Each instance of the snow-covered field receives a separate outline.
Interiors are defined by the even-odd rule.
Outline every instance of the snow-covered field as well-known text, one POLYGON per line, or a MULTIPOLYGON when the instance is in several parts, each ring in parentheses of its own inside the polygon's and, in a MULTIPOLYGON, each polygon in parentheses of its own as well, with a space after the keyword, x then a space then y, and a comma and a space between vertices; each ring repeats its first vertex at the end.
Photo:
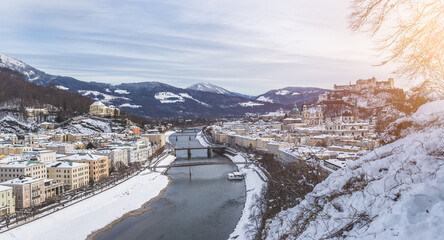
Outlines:
POLYGON ((207 107, 211 107, 212 106, 208 104, 198 100, 189 95, 190 94, 184 93, 180 93, 179 95, 185 98, 187 98, 195 101, 207 107))
POLYGON ((115 92, 113 93, 122 94, 128 94, 130 93, 126 90, 122 90, 118 89, 113 91, 115 92))
MULTIPOLYGON (((158 172, 152 172, 146 170, 127 181, 97 195, 47 216, 19 227, 11 230, 0 235, 0 239, 5 240, 11 239, 18 240, 26 239, 65 240, 75 240, 84 239, 92 232, 102 228, 130 211, 138 209, 145 203, 159 194, 169 183, 168 177, 158 172)), ((165 165, 171 163, 176 158, 170 155, 163 160, 158 164, 165 165)))
POLYGON ((118 107, 122 108, 126 107, 127 108, 139 108, 143 106, 139 105, 135 105, 127 103, 123 104, 122 104, 118 107))
POLYGON ((388 127, 391 128, 405 127, 400 134, 401 138, 392 143, 379 148, 355 161, 349 161, 346 167, 333 173, 324 181, 315 187, 298 206, 282 212, 266 225, 267 239, 277 239, 285 236, 286 239, 436 239, 442 239, 444 235, 444 160, 444 100, 424 104, 413 116, 402 118, 388 127))
POLYGON ((103 97, 104 98, 100 100, 105 103, 109 103, 112 100, 117 99, 130 100, 129 98, 116 96, 111 95, 102 93, 97 91, 87 90, 78 90, 78 94, 79 93, 84 96, 95 96, 93 97, 97 100, 99 100, 99 96, 103 97))
POLYGON ((158 100, 162 103, 170 103, 183 102, 185 101, 183 97, 179 95, 175 94, 171 92, 160 92, 155 94, 154 98, 158 100))
MULTIPOLYGON (((253 239, 254 236, 250 235, 248 230, 252 221, 248 219, 256 213, 254 212, 259 210, 255 208, 256 202, 256 196, 261 196, 262 189, 267 185, 259 176, 257 172, 261 172, 262 171, 255 166, 251 165, 247 168, 243 165, 237 165, 240 172, 245 176, 246 192, 246 199, 242 215, 237 225, 234 230, 230 235, 229 240, 246 240, 253 239)), ((235 162, 240 162, 245 161, 245 158, 239 154, 235 156, 225 155, 230 159, 235 162)))
POLYGON ((253 102, 251 101, 249 101, 247 102, 243 102, 238 104, 241 105, 243 107, 248 107, 261 106, 265 104, 253 102))
POLYGON ((259 97, 255 100, 263 102, 268 102, 273 103, 273 100, 268 97, 262 96, 259 97))
POLYGON ((59 85, 56 85, 57 88, 63 90, 69 90, 69 88, 59 85))
POLYGON ((286 95, 290 93, 290 91, 286 90, 280 90, 274 93, 277 95, 286 95))

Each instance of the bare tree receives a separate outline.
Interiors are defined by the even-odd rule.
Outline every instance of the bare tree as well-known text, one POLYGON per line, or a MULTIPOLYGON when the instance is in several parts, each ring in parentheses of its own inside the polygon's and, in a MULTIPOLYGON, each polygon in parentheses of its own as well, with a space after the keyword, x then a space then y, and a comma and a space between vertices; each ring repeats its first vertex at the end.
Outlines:
POLYGON ((399 64, 396 73, 410 80, 419 79, 424 79, 429 89, 435 89, 440 96, 444 96, 444 71, 443 67, 444 55, 444 0, 352 0, 352 12, 349 19, 350 27, 352 31, 363 31, 370 32, 373 38, 381 33, 382 37, 379 43, 379 49, 382 54, 388 54, 388 57, 379 65, 383 65, 389 62, 394 62, 399 64))

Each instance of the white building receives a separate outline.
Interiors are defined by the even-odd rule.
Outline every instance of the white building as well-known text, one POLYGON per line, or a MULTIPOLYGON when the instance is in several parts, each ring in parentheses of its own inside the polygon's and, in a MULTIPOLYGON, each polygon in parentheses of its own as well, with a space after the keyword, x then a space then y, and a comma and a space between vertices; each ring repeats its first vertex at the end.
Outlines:
POLYGON ((47 171, 46 166, 44 163, 33 161, 15 161, 17 162, 12 162, 6 165, 0 166, 0 182, 2 182, 22 176, 29 176, 29 177, 45 179, 47 178, 47 171))
POLYGON ((26 158, 30 158, 34 156, 37 157, 37 160, 44 163, 50 163, 56 161, 56 151, 52 150, 40 149, 34 149, 33 151, 29 151, 23 152, 23 157, 26 158))
POLYGON ((110 158, 112 166, 116 168, 123 164, 123 165, 128 166, 128 156, 129 158, 128 150, 129 152, 128 148, 111 148, 113 149, 108 149, 98 150, 94 153, 97 153, 95 154, 107 156, 110 158))
POLYGON ((152 149, 150 145, 145 143, 139 143, 129 146, 123 147, 121 147, 127 150, 128 162, 129 163, 144 162, 148 160, 148 157, 152 155, 152 149))

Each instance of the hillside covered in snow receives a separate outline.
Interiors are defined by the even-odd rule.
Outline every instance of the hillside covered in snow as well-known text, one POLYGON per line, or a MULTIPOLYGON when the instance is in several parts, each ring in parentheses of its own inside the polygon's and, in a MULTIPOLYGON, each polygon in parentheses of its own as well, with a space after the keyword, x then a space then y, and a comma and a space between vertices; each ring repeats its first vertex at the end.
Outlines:
POLYGON ((331 174, 326 180, 319 184, 295 207, 280 213, 268 222, 263 234, 266 239, 441 239, 444 233, 444 100, 424 104, 411 116, 402 118, 391 124, 387 130, 387 134, 396 133, 393 137, 393 142, 375 150, 355 161, 348 162, 347 167, 331 174))

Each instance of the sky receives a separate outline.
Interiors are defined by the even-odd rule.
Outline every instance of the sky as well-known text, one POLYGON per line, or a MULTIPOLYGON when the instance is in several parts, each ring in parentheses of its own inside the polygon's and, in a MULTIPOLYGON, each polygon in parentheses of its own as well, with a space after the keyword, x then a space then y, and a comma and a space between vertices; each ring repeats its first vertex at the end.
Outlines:
POLYGON ((383 81, 393 76, 394 66, 375 66, 383 60, 376 49, 375 43, 366 33, 352 33, 348 28, 349 0, 328 1, 324 0, 180 0, 173 1, 127 0, 43 0, 2 0, 0 11, 0 52, 20 60, 38 69, 54 75, 72 76, 80 80, 113 83, 157 81, 180 87, 185 87, 198 82, 207 82, 224 87, 229 90, 252 95, 258 95, 272 89, 294 86, 332 88, 334 84, 343 84, 373 77, 383 81))

